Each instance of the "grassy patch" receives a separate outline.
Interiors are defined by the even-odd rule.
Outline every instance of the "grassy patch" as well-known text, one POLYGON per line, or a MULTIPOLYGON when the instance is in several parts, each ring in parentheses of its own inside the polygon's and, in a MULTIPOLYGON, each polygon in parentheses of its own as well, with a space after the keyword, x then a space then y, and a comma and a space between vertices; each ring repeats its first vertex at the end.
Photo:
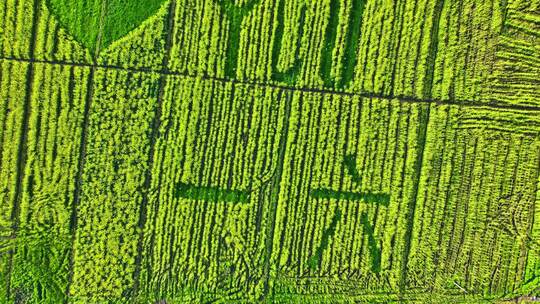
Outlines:
POLYGON ((145 20, 154 14, 165 0, 147 0, 143 1, 133 0, 122 1, 118 0, 48 0, 48 5, 50 9, 56 16, 64 27, 81 43, 93 52, 96 51, 101 27, 102 29, 101 39, 99 43, 101 49, 105 48, 137 27, 145 20), (102 8, 106 10, 106 13, 102 14, 102 8))

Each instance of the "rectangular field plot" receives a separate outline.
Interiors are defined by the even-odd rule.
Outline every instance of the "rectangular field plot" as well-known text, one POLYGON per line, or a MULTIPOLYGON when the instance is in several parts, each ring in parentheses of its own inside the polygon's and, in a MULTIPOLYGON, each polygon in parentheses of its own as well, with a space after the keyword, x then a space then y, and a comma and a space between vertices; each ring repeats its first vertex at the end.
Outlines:
POLYGON ((0 61, 2 77, 0 85, 2 89, 0 92, 2 100, 2 106, 0 116, 2 127, 0 140, 1 148, 1 169, 0 174, 2 202, 0 214, 0 223, 2 228, 13 226, 12 213, 13 205, 17 195, 16 186, 18 183, 18 163, 22 125, 24 124, 25 110, 25 100, 28 98, 26 90, 27 86, 25 82, 29 76, 30 65, 26 63, 16 63, 5 61, 0 61))
POLYGON ((144 302, 200 303, 205 301, 242 302, 338 302, 346 296, 359 301, 399 301, 439 303, 467 297, 467 302, 528 292, 538 287, 540 248, 536 242, 540 236, 538 193, 540 162, 540 120, 533 109, 483 105, 452 105, 406 99, 371 97, 296 89, 113 68, 85 67, 2 60, 0 84, 3 102, 0 173, 2 177, 1 237, 36 243, 34 252, 19 243, 0 257, 2 295, 31 297, 63 302, 67 290, 73 303, 103 302, 129 298, 144 302), (47 265, 35 264, 44 254, 51 258, 47 265), (23 238, 26 230, 46 233, 23 238))
POLYGON ((540 90, 538 90, 538 74, 540 74, 540 62, 537 60, 540 55, 540 24, 537 22, 540 15, 537 5, 532 2, 526 1, 516 1, 511 3, 506 14, 503 30, 497 41, 494 63, 489 83, 490 87, 490 94, 486 96, 488 100, 513 104, 529 105, 538 107, 540 104, 540 90))
POLYGON ((539 118, 533 113, 518 113, 481 109, 458 109, 444 106, 435 108, 432 112, 417 200, 408 273, 408 284, 421 289, 445 290, 459 294, 465 290, 470 294, 483 294, 494 296, 517 292, 525 292, 526 285, 534 281, 534 264, 538 257, 538 237, 537 203, 537 191, 540 166, 540 139, 538 135, 539 118), (476 124, 471 123, 475 117, 479 120, 476 124))
MULTIPOLYGON (((25 63, 21 64, 12 62, 0 61, 0 75, 2 76, 0 80, 0 97, 2 101, 2 106, 0 109, 0 121, 2 125, 0 136, 0 146, 1 150, 0 159, 0 196, 1 200, 0 211, 0 237, 4 246, 4 240, 9 239, 14 235, 15 217, 15 202, 20 200, 20 193, 16 185, 20 185, 19 178, 20 167, 18 166, 21 137, 26 97, 25 88, 26 88, 25 81, 28 76, 30 66, 25 63)), ((10 287, 8 285, 10 281, 11 263, 14 255, 5 249, 0 256, 0 299, 6 298, 10 287)), ((8 249, 13 249, 13 244, 9 244, 8 249)))
POLYGON ((1 164, 2 202, 0 217, 1 244, 0 301, 7 299, 7 290, 21 299, 35 298, 44 289, 43 298, 51 303, 63 301, 69 278, 70 256, 73 229, 70 224, 74 199, 79 162, 79 152, 89 69, 39 64, 1 62, 2 101, 1 120, 3 125, 0 146, 2 154, 1 164))
POLYGON ((69 291, 73 299, 84 303, 92 299, 100 300, 118 297, 129 292, 133 285, 138 243, 140 231, 138 222, 140 210, 146 196, 146 183, 149 157, 152 144, 152 128, 158 102, 161 80, 160 75, 148 73, 133 73, 122 71, 102 69, 94 69, 92 73, 92 86, 89 93, 88 118, 86 140, 83 150, 84 163, 81 180, 81 192, 76 211, 76 236, 74 245, 73 276, 69 291))
POLYGON ((539 119, 535 113, 519 110, 411 104, 395 101, 368 99, 349 100, 334 96, 306 96, 293 109, 276 216, 272 253, 272 273, 273 289, 268 296, 280 301, 310 299, 309 294, 318 294, 321 301, 339 299, 339 295, 353 296, 360 300, 418 300, 431 294, 434 304, 448 296, 460 297, 465 289, 470 299, 531 292, 538 281, 538 243, 537 200, 540 159, 539 119), (405 290, 411 294, 392 295, 396 290, 405 290))
POLYGON ((265 228, 268 224, 268 194, 278 178, 280 145, 284 140, 283 126, 286 121, 286 110, 290 105, 290 94, 284 91, 179 77, 170 77, 167 83, 167 101, 163 106, 162 119, 152 171, 152 182, 146 215, 147 221, 144 232, 143 255, 139 284, 144 293, 165 298, 169 295, 177 301, 200 301, 244 297, 257 298, 261 294, 266 277, 264 272, 267 238, 265 228))

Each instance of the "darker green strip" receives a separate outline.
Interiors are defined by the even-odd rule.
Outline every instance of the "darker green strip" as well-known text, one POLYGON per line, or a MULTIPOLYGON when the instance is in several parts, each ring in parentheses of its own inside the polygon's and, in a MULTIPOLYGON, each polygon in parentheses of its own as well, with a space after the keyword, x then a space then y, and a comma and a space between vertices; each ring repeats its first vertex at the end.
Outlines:
POLYGON ((225 66, 225 76, 231 79, 235 79, 238 61, 241 27, 243 19, 254 7, 260 0, 253 0, 248 2, 241 6, 236 6, 232 0, 223 0, 221 1, 217 1, 229 21, 228 43, 227 46, 225 66))
POLYGON ((328 246, 330 238, 334 236, 337 224, 340 220, 342 214, 340 210, 338 209, 335 214, 329 227, 324 231, 321 242, 314 255, 308 259, 308 267, 313 270, 320 269, 321 265, 322 257, 324 251, 328 246))
POLYGON ((361 182, 361 177, 356 167, 356 155, 347 155, 344 160, 344 164, 352 178, 356 183, 360 184, 361 182))
POLYGON ((330 14, 327 27, 326 26, 325 41, 322 49, 321 58, 321 66, 320 75, 324 82, 324 87, 334 87, 335 83, 334 79, 331 75, 332 61, 332 55, 336 40, 337 33, 337 29, 339 22, 339 12, 340 6, 338 0, 332 0, 330 3, 330 14))
POLYGON ((387 194, 383 194, 367 192, 356 192, 338 191, 325 188, 319 188, 311 191, 310 195, 315 198, 320 199, 333 199, 355 201, 362 201, 368 203, 375 203, 383 205, 388 206, 391 197, 387 194))
POLYGON ((380 273, 381 269, 381 250, 377 246, 377 242, 374 236, 374 230, 370 223, 368 219, 367 213, 363 212, 361 216, 361 221, 364 228, 364 232, 368 237, 368 241, 369 249, 371 257, 372 264, 371 268, 374 273, 380 273))
POLYGON ((430 45, 428 55, 426 61, 426 68, 427 66, 426 75, 424 81, 424 85, 423 98, 431 98, 432 94, 432 89, 434 82, 434 73, 439 41, 438 42, 440 22, 442 11, 444 4, 444 0, 438 0, 434 8, 434 13, 432 26, 431 30, 430 45))
POLYGON ((249 198, 249 192, 240 190, 221 189, 217 187, 211 187, 197 186, 190 184, 181 183, 177 183, 176 187, 175 196, 177 198, 185 198, 195 200, 200 200, 210 202, 221 202, 242 203, 246 203, 249 198))
POLYGON ((303 32, 303 28, 306 12, 306 6, 303 7, 301 11, 299 23, 300 29, 298 34, 297 49, 295 56, 296 56, 294 64, 288 69, 286 71, 280 72, 277 67, 279 58, 280 51, 282 47, 284 24, 284 6, 285 0, 281 0, 278 7, 276 32, 275 33, 275 40, 272 52, 272 79, 292 85, 296 83, 296 79, 300 71, 302 61, 298 57, 303 32))
POLYGON ((357 60, 357 51, 359 44, 359 40, 361 35, 362 19, 365 6, 365 0, 354 0, 349 19, 349 29, 347 37, 347 42, 345 48, 345 52, 343 60, 342 73, 342 78, 340 83, 339 88, 343 88, 353 79, 354 75, 354 71, 356 66, 357 60))

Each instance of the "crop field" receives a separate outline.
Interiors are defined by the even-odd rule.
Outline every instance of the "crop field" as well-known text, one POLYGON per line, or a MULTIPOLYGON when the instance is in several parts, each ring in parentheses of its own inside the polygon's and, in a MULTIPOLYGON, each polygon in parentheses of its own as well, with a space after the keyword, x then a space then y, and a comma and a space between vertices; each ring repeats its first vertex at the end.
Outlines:
POLYGON ((496 303, 540 301, 540 0, 1 0, 0 5, 0 291, 0 303, 153 303, 496 303))

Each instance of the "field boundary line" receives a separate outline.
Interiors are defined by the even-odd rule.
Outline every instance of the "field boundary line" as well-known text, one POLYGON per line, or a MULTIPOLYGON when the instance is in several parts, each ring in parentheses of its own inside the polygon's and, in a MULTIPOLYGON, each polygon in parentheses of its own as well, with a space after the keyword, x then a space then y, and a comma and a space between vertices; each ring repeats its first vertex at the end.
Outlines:
POLYGON ((48 64, 66 66, 96 68, 116 70, 138 73, 152 73, 164 75, 177 76, 228 83, 247 85, 277 89, 288 91, 295 91, 307 93, 325 94, 343 96, 380 99, 387 100, 395 100, 405 103, 419 103, 465 107, 523 111, 540 112, 540 105, 524 105, 495 102, 484 102, 472 100, 423 98, 401 95, 388 95, 372 92, 350 92, 319 88, 297 87, 254 80, 240 80, 214 76, 192 74, 164 69, 160 70, 142 67, 128 67, 117 65, 95 64, 50 60, 33 59, 9 57, 0 57, 0 60, 23 62, 29 62, 43 64, 48 64))

